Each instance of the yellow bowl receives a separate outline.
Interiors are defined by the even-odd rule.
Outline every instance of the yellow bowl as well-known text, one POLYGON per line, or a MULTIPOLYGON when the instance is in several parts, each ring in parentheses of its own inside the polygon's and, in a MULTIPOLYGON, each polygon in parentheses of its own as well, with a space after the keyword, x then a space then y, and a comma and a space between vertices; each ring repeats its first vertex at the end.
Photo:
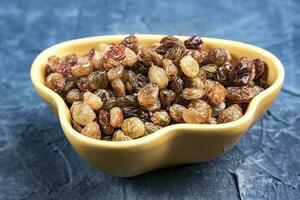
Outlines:
MULTIPOLYGON (((35 60, 32 65, 31 72, 31 78, 34 86, 39 94, 59 117, 62 129, 65 135, 78 154, 96 168, 104 171, 116 176, 128 177, 138 175, 159 168, 181 164, 204 162, 215 158, 232 148, 254 123, 259 120, 278 95, 282 86, 284 79, 284 70, 282 64, 274 55, 267 51, 254 46, 238 42, 226 40, 209 38, 203 38, 204 42, 204 47, 208 48, 217 47, 222 47, 230 51, 232 55, 237 57, 246 56, 253 58, 261 58, 269 65, 269 72, 267 81, 270 86, 251 101, 245 115, 240 119, 236 121, 224 124, 213 125, 197 124, 177 124, 166 127, 148 136, 130 141, 116 142, 98 140, 84 136, 73 129, 70 122, 71 118, 69 110, 61 97, 53 91, 44 86, 46 61, 48 57, 54 55, 63 56, 71 53, 84 54, 100 42, 119 43, 126 35, 116 35, 114 36, 104 36, 79 39, 65 42, 52 46, 41 53, 35 60)), ((140 44, 146 47, 153 43, 161 41, 162 35, 137 35, 140 44)), ((178 36, 182 41, 189 37, 183 36, 178 36)))

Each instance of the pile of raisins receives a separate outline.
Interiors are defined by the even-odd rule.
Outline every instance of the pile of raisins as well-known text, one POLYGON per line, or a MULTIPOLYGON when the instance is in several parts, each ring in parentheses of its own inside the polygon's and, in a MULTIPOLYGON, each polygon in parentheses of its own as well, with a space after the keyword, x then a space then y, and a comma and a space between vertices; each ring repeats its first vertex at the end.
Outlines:
POLYGON ((119 44, 100 43, 84 56, 72 54, 61 58, 56 56, 49 57, 46 69, 46 86, 59 94, 70 108, 73 128, 84 135, 97 139, 117 141, 124 141, 145 136, 154 132, 165 126, 177 123, 214 124, 231 122, 242 117, 251 99, 261 92, 266 88, 267 66, 262 60, 243 57, 238 60, 231 59, 230 53, 225 49, 217 47, 209 50, 204 48, 202 39, 198 36, 193 36, 183 42, 173 36, 167 36, 161 39, 160 43, 153 44, 148 48, 140 46, 137 39, 134 35, 130 35, 119 44))

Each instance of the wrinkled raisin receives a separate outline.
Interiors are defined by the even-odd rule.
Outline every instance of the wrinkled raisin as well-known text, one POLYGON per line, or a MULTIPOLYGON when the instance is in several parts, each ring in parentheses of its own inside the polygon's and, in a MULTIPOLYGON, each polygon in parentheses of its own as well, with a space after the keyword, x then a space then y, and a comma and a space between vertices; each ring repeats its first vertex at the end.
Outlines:
POLYGON ((160 96, 161 104, 164 106, 170 106, 172 104, 176 97, 176 93, 174 91, 167 89, 163 89, 161 90, 160 91, 160 96))
POLYGON ((151 49, 149 49, 148 52, 150 56, 153 63, 154 64, 160 66, 162 66, 163 62, 162 63, 163 59, 163 56, 159 54, 155 51, 151 49))
POLYGON ((186 123, 194 123, 199 124, 208 123, 209 117, 210 119, 209 112, 209 111, 197 108, 189 108, 183 112, 183 118, 186 123))
POLYGON ((99 51, 94 51, 94 53, 92 57, 91 56, 91 61, 93 65, 94 68, 97 69, 101 69, 102 67, 104 53, 99 51))
POLYGON ((210 119, 209 117, 208 123, 211 124, 217 124, 217 119, 215 117, 211 117, 210 119))
POLYGON ((231 102, 239 104, 242 103, 249 103, 252 99, 254 96, 254 92, 252 87, 242 86, 240 87, 228 87, 227 90, 227 97, 231 102))
POLYGON ((189 39, 184 41, 184 46, 185 44, 186 48, 191 49, 200 49, 202 46, 203 42, 199 36, 191 36, 189 39))
POLYGON ((148 75, 149 80, 153 83, 157 84, 160 89, 167 87, 168 83, 168 78, 166 73, 164 69, 156 66, 154 65, 151 67, 150 67, 148 75))
POLYGON ((151 117, 151 121, 156 124, 163 126, 166 126, 170 124, 171 120, 170 116, 169 116, 168 112, 165 111, 165 110, 162 110, 154 112, 152 116, 151 117))
POLYGON ((142 88, 138 91, 138 100, 139 104, 146 107, 147 106, 151 106, 155 103, 157 103, 159 92, 159 87, 155 84, 151 82, 147 84, 142 88))
POLYGON ((187 110, 184 112, 183 113, 183 118, 186 123, 207 123, 209 119, 211 116, 212 111, 211 108, 205 101, 201 100, 195 100, 190 103, 187 110))
POLYGON ((153 104, 145 106, 143 106, 143 108, 151 112, 154 112, 160 110, 161 106, 161 103, 159 99, 157 99, 153 104))
POLYGON ((162 128, 162 126, 155 124, 151 122, 147 122, 143 125, 145 125, 145 135, 148 135, 155 132, 156 131, 162 128))
POLYGON ((81 133, 81 132, 84 127, 73 120, 72 120, 71 124, 72 122, 72 126, 77 132, 81 133))
POLYGON ((163 67, 169 80, 174 80, 176 77, 178 73, 178 70, 176 66, 174 65, 172 61, 168 59, 164 59, 163 62, 163 67))
POLYGON ((229 72, 232 68, 233 66, 229 63, 228 62, 218 67, 214 75, 214 80, 215 80, 219 82, 225 86, 229 86, 230 85, 229 72))
POLYGON ((157 49, 156 47, 156 52, 160 54, 166 54, 166 52, 176 44, 182 44, 182 42, 177 38, 173 36, 169 36, 171 35, 167 36, 166 36, 162 38, 160 42, 161 44, 157 49))
POLYGON ((115 128, 120 128, 123 122, 124 118, 122 110, 118 107, 115 107, 111 109, 110 112, 110 124, 115 128))
POLYGON ((208 64, 200 68, 203 69, 205 71, 206 75, 206 77, 211 79, 213 78, 215 73, 217 70, 218 66, 214 64, 208 64))
POLYGON ((84 128, 82 129, 81 134, 82 134, 89 137, 97 139, 100 139, 101 138, 101 134, 99 126, 96 122, 91 122, 87 124, 86 124, 84 128))
POLYGON ((140 62, 137 62, 133 69, 133 71, 137 74, 141 74, 145 76, 148 76, 149 67, 145 64, 144 63, 139 61, 140 62))
POLYGON ((184 81, 184 86, 187 88, 193 88, 200 89, 204 89, 205 87, 204 83, 201 78, 197 77, 193 78, 186 78, 184 81))
POLYGON ((58 72, 58 70, 62 61, 62 59, 57 56, 54 55, 54 56, 49 57, 47 61, 48 71, 52 73, 54 72, 58 72))
POLYGON ((116 105, 116 98, 113 92, 109 90, 105 89, 99 89, 95 91, 95 94, 99 96, 103 103, 102 109, 107 110, 109 110, 116 105))
POLYGON ((121 64, 120 66, 115 67, 107 71, 107 77, 108 81, 111 81, 117 78, 122 78, 122 77, 124 73, 124 68, 121 64))
POLYGON ((93 110, 86 104, 82 102, 78 101, 77 101, 73 103, 70 109, 72 116, 73 120, 79 124, 81 125, 85 125, 93 121, 96 117, 96 116, 93 110))
POLYGON ((183 98, 187 99, 188 100, 194 100, 202 98, 205 94, 206 93, 204 89, 202 88, 203 89, 191 88, 185 88, 182 92, 183 98))
POLYGON ((76 77, 80 77, 88 75, 93 71, 93 67, 92 63, 89 58, 90 57, 82 56, 80 57, 78 57, 77 64, 76 64, 73 66, 71 68, 72 75, 76 77))
POLYGON ((78 78, 77 82, 76 83, 77 87, 82 91, 89 90, 91 89, 89 85, 89 80, 87 76, 82 77, 78 78))
POLYGON ((184 98, 182 94, 183 93, 178 93, 177 92, 176 97, 174 101, 174 103, 179 104, 185 106, 187 106, 189 103, 189 101, 184 98))
POLYGON ((218 123, 225 123, 229 122, 234 121, 242 117, 243 115, 242 109, 236 104, 232 105, 227 108, 220 113, 218 119, 217 118, 218 123))
POLYGON ((189 55, 185 56, 180 60, 180 65, 181 69, 186 76, 192 78, 197 76, 199 72, 199 66, 197 62, 189 55))
POLYGON ((126 135, 132 138, 137 138, 143 135, 145 131, 145 128, 143 123, 139 118, 135 117, 131 117, 124 120, 122 125, 121 128, 125 135, 126 135))
POLYGON ((103 103, 100 97, 95 94, 92 93, 88 91, 83 94, 83 102, 90 106, 93 110, 98 110, 102 107, 103 103))
POLYGON ((129 94, 136 93, 141 90, 141 88, 145 86, 149 81, 149 79, 141 74, 136 74, 138 75, 133 74, 135 75, 129 77, 125 85, 126 89, 126 90, 129 94))
POLYGON ((266 62, 265 64, 262 60, 261 61, 258 57, 257 59, 254 59, 253 62, 255 69, 255 76, 254 80, 257 80, 261 78, 267 68, 266 62))
POLYGON ((73 89, 69 91, 66 95, 66 101, 71 104, 76 101, 80 101, 82 97, 79 89, 73 89))
POLYGON ((77 56, 74 54, 70 55, 69 55, 62 59, 56 56, 52 56, 48 58, 47 67, 47 74, 49 74, 55 72, 60 73, 65 77, 66 77, 71 74, 71 68, 77 61, 77 56))
POLYGON ((116 105, 119 107, 123 108, 129 106, 137 106, 138 104, 137 96, 135 95, 126 95, 123 97, 117 97, 116 101, 116 105))
POLYGON ((121 79, 114 79, 111 83, 112 88, 114 92, 116 95, 116 96, 120 97, 124 97, 126 95, 125 86, 121 79))
POLYGON ((109 69, 117 66, 121 64, 124 58, 126 57, 125 52, 125 47, 122 45, 114 45, 107 51, 106 51, 103 57, 103 67, 107 69, 109 69))
POLYGON ((132 140, 132 138, 124 134, 121 130, 118 130, 114 132, 112 139, 112 141, 125 141, 132 140))
POLYGON ((98 115, 98 121, 100 125, 101 131, 102 132, 107 135, 109 135, 113 134, 114 130, 113 126, 110 123, 110 113, 107 111, 103 110, 99 110, 98 115))
POLYGON ((76 54, 70 54, 66 56, 64 60, 71 65, 73 65, 77 63, 77 59, 78 59, 76 54))
POLYGON ((126 47, 131 49, 132 50, 137 53, 138 45, 138 41, 135 35, 129 35, 128 37, 124 38, 124 40, 120 43, 122 44, 126 47))
POLYGON ((173 46, 173 47, 168 50, 165 55, 165 58, 172 60, 172 61, 175 65, 179 63, 184 56, 186 52, 186 50, 185 46, 176 44, 174 45, 173 46))
POLYGON ((206 72, 202 69, 200 68, 198 73, 197 76, 198 77, 199 77, 203 82, 206 81, 207 77, 206 76, 206 72))
POLYGON ((65 93, 69 92, 71 90, 76 88, 76 84, 77 78, 72 76, 73 75, 70 75, 66 77, 66 82, 64 90, 65 93))
POLYGON ((187 109, 183 106, 178 104, 174 104, 170 107, 169 112, 169 113, 172 119, 176 122, 184 122, 183 118, 183 114, 186 110, 187 109))
POLYGON ((182 92, 182 91, 184 87, 184 83, 183 79, 179 76, 177 76, 173 81, 172 79, 171 84, 170 86, 173 91, 177 93, 182 92))
POLYGON ((218 65, 222 65, 223 64, 227 61, 229 60, 230 56, 228 51, 222 48, 214 48, 209 52, 209 56, 208 56, 210 61, 218 65))
POLYGON ((125 52, 125 57, 122 62, 124 62, 122 63, 126 66, 132 67, 138 60, 138 58, 135 52, 129 48, 125 48, 124 54, 125 52))
POLYGON ((66 79, 62 74, 55 72, 50 74, 46 77, 45 85, 52 90, 56 91, 54 92, 59 92, 64 90, 66 83, 66 79))
POLYGON ((187 55, 191 55, 198 63, 199 64, 207 64, 209 61, 208 57, 209 55, 209 51, 205 49, 200 49, 198 50, 189 50, 187 53, 187 55))
POLYGON ((224 101, 225 97, 226 97, 227 91, 225 87, 219 83, 218 82, 214 82, 214 86, 208 91, 207 90, 207 95, 209 103, 211 103, 213 105, 217 105, 224 101))
POLYGON ((153 63, 151 54, 150 54, 148 49, 143 48, 139 48, 138 55, 137 53, 138 57, 138 60, 148 66, 151 66, 153 63))
POLYGON ((93 90, 99 89, 103 89, 107 87, 108 83, 108 80, 106 72, 102 70, 97 70, 93 72, 88 75, 88 79, 89 85, 93 90))
POLYGON ((247 85, 253 81, 255 77, 255 65, 254 65, 252 60, 246 57, 242 57, 244 58, 241 58, 238 64, 230 70, 229 75, 230 80, 232 85, 237 86, 243 86, 247 85))
POLYGON ((145 122, 149 120, 149 112, 141 109, 142 108, 140 108, 136 106, 127 106, 129 107, 125 107, 124 106, 123 111, 125 118, 133 117, 137 117, 143 121, 145 122))

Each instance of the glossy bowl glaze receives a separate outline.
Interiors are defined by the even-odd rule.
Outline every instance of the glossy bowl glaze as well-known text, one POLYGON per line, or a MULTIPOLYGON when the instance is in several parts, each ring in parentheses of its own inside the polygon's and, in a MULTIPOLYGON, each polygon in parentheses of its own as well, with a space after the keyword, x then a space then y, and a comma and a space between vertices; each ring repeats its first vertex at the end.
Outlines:
MULTIPOLYGON (((282 64, 274 55, 267 51, 254 46, 238 42, 226 40, 209 38, 203 38, 205 48, 222 47, 230 51, 233 57, 247 56, 251 58, 260 58, 268 64, 269 70, 267 81, 270 86, 251 101, 244 116, 238 120, 230 123, 213 125, 197 124, 178 124, 169 126, 161 129, 151 135, 130 141, 116 142, 98 140, 84 136, 73 129, 70 122, 71 118, 69 110, 61 97, 53 91, 44 86, 47 58, 53 55, 64 56, 71 53, 84 54, 94 47, 100 42, 119 43, 126 35, 116 35, 114 36, 102 36, 79 39, 65 42, 52 46, 41 53, 32 64, 31 73, 32 82, 37 91, 44 100, 58 116, 64 133, 71 144, 78 154, 96 168, 116 176, 126 177, 138 175, 159 168, 182 164, 203 162, 211 160, 222 154, 232 148, 254 123, 259 120, 273 102, 280 91, 284 80, 284 70, 282 64)), ((147 48, 151 43, 159 42, 163 35, 136 35, 141 45, 147 48)), ((189 37, 184 36, 176 36, 183 41, 189 37)))

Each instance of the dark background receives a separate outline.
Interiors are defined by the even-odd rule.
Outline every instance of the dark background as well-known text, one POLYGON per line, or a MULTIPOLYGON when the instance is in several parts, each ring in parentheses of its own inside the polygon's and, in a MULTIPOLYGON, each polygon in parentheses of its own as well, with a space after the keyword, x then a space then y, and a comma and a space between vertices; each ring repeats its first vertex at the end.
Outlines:
POLYGON ((0 0, 0 166, 0 199, 171 199, 300 199, 300 86, 300 1, 295 0, 232 1, 211 0, 203 1, 173 1, 153 0, 149 1, 135 0, 113 1, 80 1, 0 0), (129 34, 132 33, 149 33, 195 35, 231 39, 253 44, 267 49, 280 58, 286 68, 286 80, 280 96, 266 114, 230 152, 215 160, 207 163, 175 167, 156 171, 133 178, 117 178, 96 170, 90 166, 77 155, 71 147, 62 132, 57 118, 35 92, 30 81, 29 74, 31 64, 36 56, 44 49, 54 44, 76 38, 99 35, 114 34, 129 34))

